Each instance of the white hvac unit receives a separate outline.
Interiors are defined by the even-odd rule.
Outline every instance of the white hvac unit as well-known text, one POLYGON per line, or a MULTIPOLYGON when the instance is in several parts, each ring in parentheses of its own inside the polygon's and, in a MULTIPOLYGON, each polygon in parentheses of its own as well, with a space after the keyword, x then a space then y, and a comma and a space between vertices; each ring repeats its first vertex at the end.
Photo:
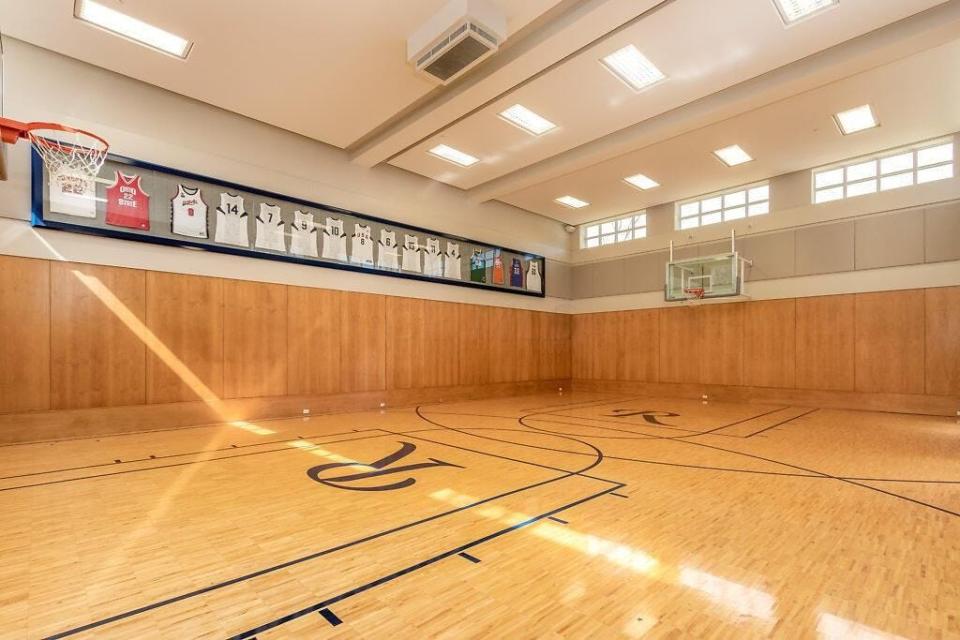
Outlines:
POLYGON ((506 37, 506 17, 498 6, 486 0, 452 0, 407 39, 407 59, 418 71, 443 84, 449 83, 496 51, 506 37))

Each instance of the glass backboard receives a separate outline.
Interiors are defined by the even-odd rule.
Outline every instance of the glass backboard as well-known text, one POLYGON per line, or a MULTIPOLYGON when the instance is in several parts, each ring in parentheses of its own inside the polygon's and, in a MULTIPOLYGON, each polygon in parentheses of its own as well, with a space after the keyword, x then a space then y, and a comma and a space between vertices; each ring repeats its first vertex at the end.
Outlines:
POLYGON ((667 262, 666 270, 665 301, 679 301, 700 298, 713 298, 743 295, 743 271, 739 254, 735 252, 667 262))

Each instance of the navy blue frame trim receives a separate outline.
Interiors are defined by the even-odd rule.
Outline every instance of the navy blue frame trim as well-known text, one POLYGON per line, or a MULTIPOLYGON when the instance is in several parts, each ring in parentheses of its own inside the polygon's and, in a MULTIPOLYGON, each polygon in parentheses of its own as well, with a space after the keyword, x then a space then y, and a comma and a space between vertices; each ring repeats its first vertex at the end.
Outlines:
POLYGON ((282 194, 126 157, 108 154, 107 160, 137 168, 147 169, 181 178, 217 184, 226 189, 245 191, 267 199, 277 199, 301 206, 355 217, 368 221, 418 232, 450 240, 484 246, 514 253, 528 258, 541 260, 541 292, 491 286, 466 280, 458 281, 431 277, 417 274, 367 268, 355 265, 316 261, 289 255, 270 254, 226 246, 130 233, 118 230, 99 228, 44 219, 43 186, 45 167, 38 153, 31 150, 31 225, 39 227, 105 237, 178 247, 184 247, 219 253, 270 260, 384 276, 532 297, 545 298, 546 284, 546 260, 544 256, 436 231, 429 229, 282 194))

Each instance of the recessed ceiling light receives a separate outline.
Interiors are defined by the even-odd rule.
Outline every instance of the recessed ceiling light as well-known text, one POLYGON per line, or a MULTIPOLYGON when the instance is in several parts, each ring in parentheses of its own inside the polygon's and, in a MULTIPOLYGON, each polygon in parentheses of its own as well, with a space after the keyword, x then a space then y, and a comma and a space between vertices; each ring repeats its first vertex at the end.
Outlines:
POLYGON ((468 167, 479 161, 478 158, 444 144, 440 144, 429 150, 430 154, 463 167, 468 167))
POLYGON ((556 128, 555 124, 546 119, 520 104, 516 104, 498 114, 504 119, 533 135, 540 135, 556 128))
POLYGON ((555 201, 565 206, 572 208, 578 209, 589 205, 589 203, 569 195, 566 195, 555 199, 555 201))
POLYGON ((626 46, 603 58, 601 62, 605 67, 634 90, 639 91, 665 79, 665 75, 632 44, 626 46))
POLYGON ((809 17, 838 5, 839 0, 773 0, 776 6, 784 23, 788 26, 796 22, 809 17))
POLYGON ((720 160, 729 166, 734 166, 752 161, 754 159, 738 145, 731 145, 731 146, 720 149, 713 152, 720 160))
POLYGON ((138 43, 178 57, 182 59, 187 57, 192 45, 188 40, 91 0, 77 0, 74 14, 76 18, 95 26, 138 43))
POLYGON ((835 114, 834 117, 842 133, 846 135, 873 128, 878 126, 878 122, 869 104, 835 114))
POLYGON ((646 176, 643 174, 638 174, 624 178, 626 182, 634 186, 643 190, 648 190, 660 186, 659 183, 646 176))

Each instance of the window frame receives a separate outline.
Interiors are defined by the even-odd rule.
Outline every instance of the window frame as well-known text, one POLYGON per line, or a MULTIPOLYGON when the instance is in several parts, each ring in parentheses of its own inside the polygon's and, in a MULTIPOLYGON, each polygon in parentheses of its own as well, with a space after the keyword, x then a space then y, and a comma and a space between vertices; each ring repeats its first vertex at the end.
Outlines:
POLYGON ((767 215, 772 212, 772 192, 770 181, 765 180, 675 202, 675 231, 685 231, 767 215), (765 190, 765 197, 754 197, 753 191, 765 190), (694 220, 696 224, 689 224, 694 220))
POLYGON ((592 249, 619 243, 647 238, 647 210, 638 210, 628 214, 591 222, 580 225, 580 249, 592 249))
POLYGON ((810 200, 813 205, 818 205, 926 184, 932 182, 956 178, 956 142, 952 137, 930 140, 903 147, 884 151, 817 168, 811 170, 811 191, 810 200), (948 159, 941 158, 921 164, 921 153, 942 148, 949 148, 950 152, 948 159), (850 170, 865 167, 872 165, 872 171, 850 178, 850 170), (949 168, 949 174, 924 180, 929 173, 949 168), (831 177, 823 180, 818 185, 818 178, 839 172, 840 180, 836 181, 831 177), (909 155, 909 164, 889 162, 909 155), (883 169, 885 162, 889 165, 887 170, 883 169))

